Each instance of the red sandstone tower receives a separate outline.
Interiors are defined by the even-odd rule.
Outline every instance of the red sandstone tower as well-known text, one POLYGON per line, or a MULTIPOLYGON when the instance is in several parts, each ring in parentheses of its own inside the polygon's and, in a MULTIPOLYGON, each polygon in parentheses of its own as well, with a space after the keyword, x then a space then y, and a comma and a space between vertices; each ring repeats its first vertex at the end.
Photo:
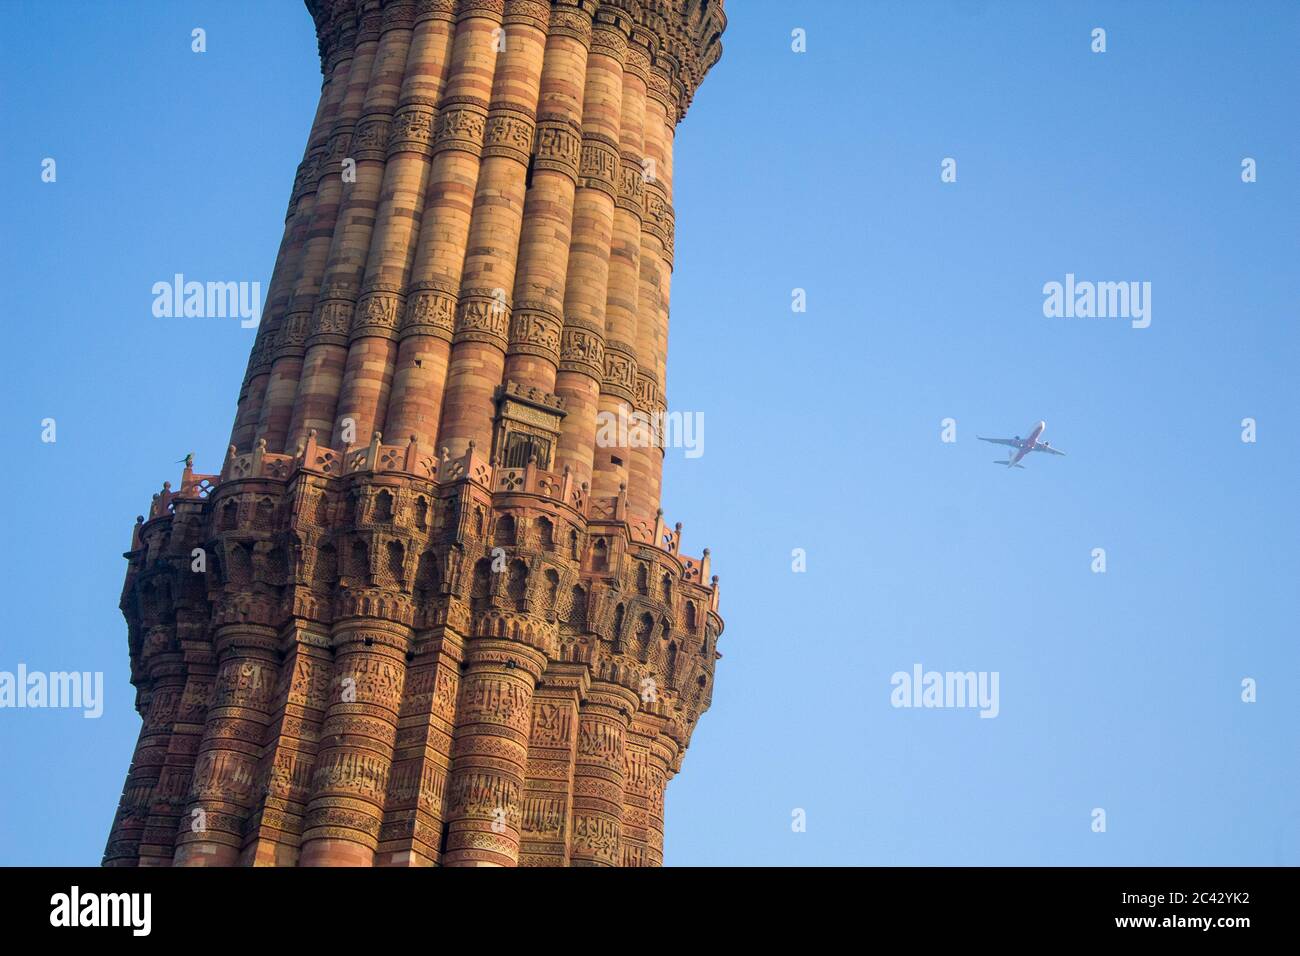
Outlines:
POLYGON ((306 0, 317 27, 324 82, 220 475, 184 474, 178 491, 166 484, 134 531, 123 601, 142 728, 104 857, 105 865, 660 865, 664 792, 710 699, 721 619, 708 557, 687 558, 659 508, 663 449, 598 441, 599 414, 662 413, 673 240, 672 149, 675 126, 721 48, 722 0, 306 0))

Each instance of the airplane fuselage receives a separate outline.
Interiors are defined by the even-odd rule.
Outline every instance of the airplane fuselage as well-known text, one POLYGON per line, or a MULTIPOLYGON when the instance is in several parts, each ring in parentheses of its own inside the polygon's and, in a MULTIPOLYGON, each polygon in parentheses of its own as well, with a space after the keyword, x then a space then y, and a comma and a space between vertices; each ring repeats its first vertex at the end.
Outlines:
POLYGON ((1020 447, 1009 459, 1007 467, 1014 467, 1028 454, 1033 451, 1045 429, 1045 421, 1040 420, 1034 426, 1020 447))
POLYGON ((1031 427, 1026 438, 1022 438, 1018 435, 1012 438, 998 438, 977 436, 978 440, 1007 447, 1012 450, 1006 453, 1006 460, 996 460, 995 463, 1010 468, 1024 468, 1022 461, 1032 452, 1040 452, 1055 456, 1064 456, 1064 452, 1054 447, 1041 437, 1045 430, 1045 421, 1040 420, 1031 427))

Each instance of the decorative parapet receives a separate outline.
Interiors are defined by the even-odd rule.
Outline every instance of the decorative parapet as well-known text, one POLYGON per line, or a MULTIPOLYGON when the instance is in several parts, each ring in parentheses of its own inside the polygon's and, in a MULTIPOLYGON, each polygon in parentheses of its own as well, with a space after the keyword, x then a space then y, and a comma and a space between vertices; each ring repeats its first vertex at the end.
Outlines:
POLYGON ((191 465, 187 464, 183 472, 180 491, 172 491, 170 482, 164 482, 161 491, 153 496, 149 511, 148 518, 152 519, 172 512, 174 502, 178 499, 205 501, 212 493, 221 479, 219 475, 193 473, 191 465))
POLYGON ((399 472, 426 479, 436 478, 441 462, 430 453, 424 453, 414 438, 404 445, 387 445, 382 443, 382 434, 375 432, 369 445, 348 447, 342 451, 319 445, 314 428, 293 455, 267 453, 265 440, 261 438, 251 453, 241 455, 231 446, 219 480, 227 480, 264 477, 286 480, 299 469, 316 472, 332 478, 360 472, 399 472))
MULTIPOLYGON (((223 482, 256 479, 289 480, 300 470, 335 479, 360 473, 395 473, 447 485, 468 479, 493 494, 535 496, 565 506, 591 522, 624 524, 631 542, 651 546, 677 558, 682 566, 684 579, 713 589, 712 608, 718 608, 717 578, 709 579, 710 561, 708 548, 700 559, 681 554, 682 523, 667 528, 660 508, 653 518, 628 512, 625 485, 616 496, 591 497, 587 483, 576 481, 567 466, 561 474, 539 469, 533 460, 523 468, 494 466, 472 441, 464 455, 453 459, 444 448, 440 459, 413 438, 405 444, 384 444, 380 432, 375 432, 369 445, 349 447, 341 451, 318 445, 316 430, 312 430, 293 455, 267 453, 265 440, 259 440, 252 452, 241 454, 231 445, 220 474, 197 474, 188 463, 184 468, 179 491, 173 491, 170 482, 164 482, 161 491, 153 496, 147 521, 174 513, 177 501, 201 502, 208 499, 223 482)), ((140 521, 134 530, 132 549, 138 548, 140 521)))

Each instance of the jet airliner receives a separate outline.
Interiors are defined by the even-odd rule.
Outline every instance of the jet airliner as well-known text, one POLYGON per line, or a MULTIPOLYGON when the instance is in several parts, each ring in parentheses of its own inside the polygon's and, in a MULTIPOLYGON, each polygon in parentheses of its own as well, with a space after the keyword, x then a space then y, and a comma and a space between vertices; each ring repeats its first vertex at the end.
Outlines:
POLYGON ((1011 447, 1014 451, 1008 453, 1008 459, 994 462, 1009 467, 1025 468, 1020 462, 1031 452, 1045 452, 1050 454, 1063 456, 1065 453, 1053 447, 1041 437, 1045 429, 1045 421, 1040 420, 1032 428, 1028 437, 1023 439, 1018 436, 1010 439, 1002 438, 987 438, 976 436, 979 440, 1011 447))

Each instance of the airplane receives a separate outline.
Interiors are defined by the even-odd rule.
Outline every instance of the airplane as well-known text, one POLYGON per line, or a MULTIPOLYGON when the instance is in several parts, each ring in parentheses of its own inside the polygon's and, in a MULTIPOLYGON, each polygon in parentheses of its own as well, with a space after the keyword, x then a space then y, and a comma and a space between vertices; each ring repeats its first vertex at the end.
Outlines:
POLYGON ((1012 439, 976 437, 980 440, 1009 446, 1017 451, 1008 453, 1008 460, 993 462, 1010 467, 1025 468, 1020 462, 1029 452, 1043 452, 1064 457, 1065 453, 1052 447, 1049 442, 1039 439, 1045 429, 1045 421, 1040 421, 1034 424, 1027 439, 1022 439, 1018 436, 1012 439))

